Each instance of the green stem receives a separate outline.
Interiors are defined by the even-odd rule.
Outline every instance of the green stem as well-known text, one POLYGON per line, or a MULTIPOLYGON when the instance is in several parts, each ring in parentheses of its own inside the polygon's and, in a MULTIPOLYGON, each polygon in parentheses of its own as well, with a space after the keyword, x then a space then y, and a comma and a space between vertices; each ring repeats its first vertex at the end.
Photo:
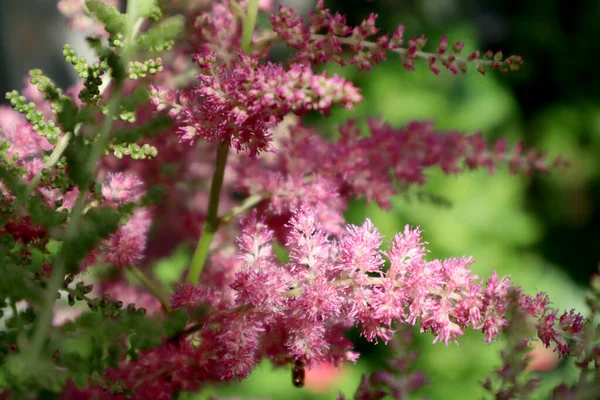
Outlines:
POLYGON ((228 213, 224 215, 220 218, 218 223, 219 227, 226 225, 236 216, 249 210, 259 203, 268 196, 260 194, 256 194, 247 198, 238 206, 232 208, 228 213))
MULTIPOLYGON (((57 292, 62 286, 66 269, 65 245, 59 252, 53 265, 52 275, 48 283, 48 287, 44 294, 39 316, 28 353, 32 363, 36 362, 43 348, 50 329, 53 313, 53 308, 57 292)), ((105 117, 101 128, 91 150, 85 169, 90 172, 89 181, 90 183, 95 170, 108 142, 114 118, 118 112, 121 100, 120 91, 120 82, 118 81, 109 101, 109 111, 105 117)), ((132 54, 133 48, 132 44, 134 37, 141 22, 137 15, 137 0, 130 0, 127 5, 126 42, 122 55, 122 62, 127 65, 132 54)), ((88 185, 82 185, 77 199, 72 211, 66 230, 66 242, 78 235, 80 221, 84 210, 88 185)))
POLYGON ((163 308, 167 313, 171 313, 170 303, 164 290, 145 276, 145 275, 141 270, 134 266, 129 266, 128 269, 143 285, 146 288, 150 291, 161 304, 163 308))
MULTIPOLYGON (((36 362, 37 358, 43 349, 46 338, 50 329, 53 313, 53 306, 56 299, 56 294, 63 283, 66 266, 65 253, 64 247, 62 247, 53 265, 52 274, 43 297, 43 301, 29 351, 31 362, 36 362)), ((66 239, 68 240, 74 237, 77 232, 85 200, 86 191, 81 190, 74 206, 66 231, 66 239)))
MULTIPOLYGON (((208 210, 206 220, 198 243, 193 256, 187 280, 190 283, 197 284, 207 258, 211 242, 219 226, 218 208, 229 148, 229 143, 227 139, 219 145, 217 152, 216 166, 211 186, 208 210)), ((249 56, 251 52, 251 44, 258 11, 258 0, 249 0, 248 5, 248 12, 243 22, 242 43, 242 50, 249 56)))
POLYGON ((88 303, 93 303, 94 299, 93 299, 74 290, 68 287, 65 287, 61 289, 61 290, 68 293, 78 300, 82 300, 87 302, 88 303))
POLYGON ((215 234, 218 228, 218 208, 228 154, 229 146, 229 142, 221 142, 218 147, 215 171, 212 181, 211 186, 208 210, 206 219, 201 236, 195 251, 190 268, 188 279, 188 283, 197 284, 204 265, 207 258, 210 245, 215 234))
MULTIPOLYGON (((333 36, 338 40, 340 44, 350 47, 354 47, 359 45, 363 48, 372 49, 377 49, 381 46, 376 42, 365 40, 358 40, 351 36, 344 37, 338 36, 333 36)), ((252 49, 257 50, 262 50, 267 46, 275 42, 281 42, 284 40, 275 32, 272 31, 263 33, 256 40, 252 49)), ((461 62, 473 64, 476 66, 482 65, 489 66, 495 62, 493 59, 487 59, 479 58, 472 60, 467 57, 462 57, 455 54, 455 63, 461 62)), ((419 58, 428 60, 432 57, 438 58, 439 54, 421 51, 417 51, 411 54, 419 58)), ((326 34, 318 34, 312 33, 308 40, 314 42, 324 40, 329 40, 331 36, 326 34)), ((409 48, 402 47, 386 50, 404 56, 409 55, 409 48)))
POLYGON ((45 163, 43 167, 26 186, 26 190, 22 198, 21 204, 27 201, 29 195, 37 186, 41 179, 43 170, 51 168, 58 162, 63 153, 66 149, 72 136, 72 133, 67 133, 62 137, 45 163))
POLYGON ((254 32, 258 10, 258 0, 249 0, 248 5, 248 11, 246 17, 243 22, 242 43, 242 49, 246 55, 251 55, 251 47, 252 37, 254 32))
POLYGON ((16 304, 16 303, 12 298, 10 302, 10 303, 13 315, 13 318, 15 318, 17 325, 17 329, 18 329, 20 333, 24 334, 25 333, 25 329, 18 310, 16 304))
MULTIPOLYGON (((66 149, 72 136, 72 133, 67 133, 62 137, 45 163, 43 167, 32 179, 26 186, 24 192, 17 197, 15 204, 15 210, 17 210, 17 214, 27 201, 30 195, 35 189, 41 180, 43 171, 46 169, 52 168, 60 159, 60 158, 66 149)), ((1 221, 0 226, 3 226, 6 221, 1 221)))

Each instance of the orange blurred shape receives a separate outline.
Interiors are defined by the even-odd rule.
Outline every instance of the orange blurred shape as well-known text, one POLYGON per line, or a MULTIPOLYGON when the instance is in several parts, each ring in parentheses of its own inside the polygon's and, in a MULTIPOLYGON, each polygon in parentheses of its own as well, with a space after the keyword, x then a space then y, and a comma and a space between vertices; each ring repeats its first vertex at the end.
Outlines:
POLYGON ((559 363, 560 359, 558 353, 553 351, 551 348, 546 348, 542 343, 538 342, 533 342, 535 343, 530 343, 531 351, 525 356, 529 361, 527 368, 528 371, 538 371, 543 372, 550 371, 556 368, 559 363))
POLYGON ((324 393, 330 391, 335 385, 338 382, 345 376, 345 370, 343 366, 341 369, 336 368, 332 363, 325 363, 324 364, 316 365, 306 371, 305 386, 310 392, 317 393, 324 393))

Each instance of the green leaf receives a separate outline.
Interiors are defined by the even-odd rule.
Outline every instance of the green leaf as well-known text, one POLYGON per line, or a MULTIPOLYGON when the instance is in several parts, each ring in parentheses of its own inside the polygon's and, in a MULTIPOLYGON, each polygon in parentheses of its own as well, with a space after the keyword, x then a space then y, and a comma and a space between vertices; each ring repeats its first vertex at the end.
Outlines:
POLYGON ((87 0, 85 4, 87 9, 93 17, 102 23, 105 27, 106 31, 112 35, 119 33, 125 33, 126 15, 122 14, 116 7, 109 5, 97 0, 87 0))
POLYGON ((140 17, 149 18, 153 18, 153 19, 157 17, 157 12, 160 16, 160 8, 158 8, 156 0, 138 0, 136 4, 136 12, 140 17))
POLYGON ((161 51, 172 48, 173 42, 180 34, 183 30, 184 24, 184 20, 183 16, 173 16, 162 21, 158 24, 152 27, 143 34, 138 37, 137 42, 140 51, 161 51))
POLYGON ((104 318, 100 313, 94 312, 86 312, 79 317, 75 322, 75 326, 69 326, 68 329, 73 328, 73 332, 77 328, 87 329, 94 330, 97 334, 102 327, 103 322, 104 318))
POLYGON ((69 98, 69 101, 64 101, 62 104, 62 110, 58 114, 58 121, 61 125, 64 132, 74 132, 78 119, 78 109, 69 98))
POLYGON ((90 362, 80 354, 70 352, 72 353, 66 353, 61 354, 61 364, 65 365, 69 371, 69 377, 78 388, 82 389, 87 386, 89 378, 90 372, 91 374, 90 362))
POLYGON ((141 200, 141 205, 145 207, 149 207, 158 204, 164 196, 166 192, 165 188, 158 185, 154 185, 149 188, 147 192, 141 200))
POLYGON ((4 298, 9 298, 15 301, 26 299, 33 302, 37 302, 41 298, 42 290, 39 285, 35 284, 31 277, 30 272, 22 266, 15 264, 8 255, 11 249, 3 248, 0 243, 0 254, 4 253, 6 256, 0 258, 0 287, 0 297, 4 298))
POLYGON ((123 63, 122 59, 120 58, 118 54, 113 51, 108 51, 105 55, 105 59, 107 63, 111 70, 111 74, 117 86, 126 79, 128 75, 126 67, 123 63))
POLYGON ((102 53, 104 49, 101 38, 88 36, 86 39, 87 42, 89 47, 97 53, 97 55, 101 54, 102 53))
POLYGON ((21 171, 17 168, 13 166, 10 166, 0 161, 0 180, 14 195, 18 196, 22 195, 25 191, 26 187, 23 182, 21 178, 21 171))
POLYGON ((186 310, 181 307, 173 312, 165 322, 164 326, 165 326, 166 333, 167 337, 173 337, 182 331, 183 331, 187 323, 188 316, 186 310))
POLYGON ((66 381, 67 377, 66 371, 60 369, 53 363, 50 360, 44 359, 37 360, 35 363, 31 363, 29 358, 23 354, 11 355, 6 361, 5 368, 8 380, 15 389, 22 391, 48 391, 56 393, 60 392, 66 381))
POLYGON ((66 158, 70 177, 72 182, 76 184, 81 189, 79 190, 87 191, 90 181, 90 177, 92 172, 91 167, 88 162, 91 151, 91 145, 85 142, 84 138, 81 136, 74 136, 71 139, 64 153, 66 158))
POLYGON ((37 315, 33 308, 29 307, 20 313, 20 315, 21 319, 24 324, 31 324, 34 322, 37 315))
POLYGON ((39 195, 34 195, 30 197, 27 207, 29 215, 33 223, 41 225, 48 229, 50 229, 58 226, 64 221, 64 214, 56 211, 48 207, 41 198, 39 195))
POLYGON ((66 265, 68 271, 75 271, 79 270, 79 262, 87 255, 89 251, 101 241, 115 231, 119 223, 120 215, 118 211, 108 207, 94 208, 90 210, 83 216, 78 233, 74 238, 66 238, 61 250, 61 254, 65 257, 66 265))

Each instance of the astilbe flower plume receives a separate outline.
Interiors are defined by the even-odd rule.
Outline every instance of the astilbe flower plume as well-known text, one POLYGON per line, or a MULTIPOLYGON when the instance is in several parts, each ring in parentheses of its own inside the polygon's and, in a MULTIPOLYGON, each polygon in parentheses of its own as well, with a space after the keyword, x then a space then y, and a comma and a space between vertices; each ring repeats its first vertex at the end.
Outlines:
POLYGON ((42 152, 52 150, 53 147, 46 138, 37 134, 32 127, 21 114, 6 106, 0 106, 0 128, 2 131, 0 137, 11 144, 6 153, 10 158, 17 157, 26 167, 35 168, 32 164, 33 160, 40 157, 42 152))
MULTIPOLYGON (((290 263, 279 266, 273 255, 271 247, 272 234, 263 222, 252 215, 246 223, 240 241, 245 267, 238 271, 232 288, 237 292, 236 303, 238 307, 252 307, 250 312, 271 312, 278 318, 291 318, 286 324, 292 332, 310 332, 307 322, 313 328, 309 338, 288 341, 288 345, 296 348, 295 355, 315 359, 314 355, 324 350, 322 341, 326 330, 351 318, 362 324, 362 332, 370 340, 381 339, 390 340, 392 321, 414 324, 420 321, 423 331, 431 330, 436 337, 434 341, 442 340, 447 343, 460 337, 467 326, 485 330, 488 342, 496 338, 498 329, 506 323, 502 317, 507 294, 512 287, 505 278, 499 286, 495 275, 490 279, 487 289, 469 269, 472 259, 467 258, 426 261, 424 243, 419 230, 406 227, 404 232, 395 236, 390 250, 384 253, 379 249, 382 237, 368 220, 363 226, 349 226, 339 240, 331 241, 319 224, 315 213, 307 209, 300 209, 290 221, 291 231, 286 245, 290 250, 290 263), (384 254, 390 262, 390 267, 384 272, 384 254), (491 318, 496 312, 501 318, 491 318)), ((531 316, 540 319, 540 310, 531 312, 531 316)))
MULTIPOLYGON (((151 211, 145 208, 138 208, 123 224, 88 255, 85 262, 86 266, 103 263, 107 263, 117 267, 125 267, 138 264, 143 258, 147 240, 147 234, 151 224, 151 211)), ((144 192, 141 180, 135 176, 123 173, 109 173, 101 190, 102 195, 107 204, 116 207, 132 202, 139 201, 144 192)))
MULTIPOLYGON (((243 0, 238 2, 234 2, 227 0, 221 1, 213 1, 209 9, 203 8, 197 17, 193 20, 194 29, 192 39, 190 40, 191 48, 187 50, 193 54, 197 54, 197 59, 201 65, 205 65, 204 55, 212 54, 219 63, 228 64, 235 59, 238 51, 241 47, 243 24, 239 14, 247 4, 247 0, 243 0)), ((274 0, 259 0, 257 9, 267 12, 272 12, 274 0)), ((261 55, 261 58, 267 58, 267 55, 260 52, 254 52, 253 55, 261 55)))
POLYGON ((399 25, 391 35, 378 35, 374 41, 368 38, 377 35, 380 29, 375 26, 377 15, 373 13, 358 26, 352 27, 347 25, 345 16, 338 13, 332 13, 324 4, 324 0, 319 0, 315 10, 310 13, 308 25, 291 9, 281 5, 277 13, 273 14, 270 19, 274 33, 265 35, 257 40, 256 46, 266 46, 277 39, 282 40, 295 50, 294 57, 297 60, 310 62, 314 64, 328 62, 332 60, 343 66, 347 63, 356 65, 361 70, 370 70, 373 65, 385 60, 388 52, 398 53, 405 68, 410 71, 415 69, 414 63, 417 58, 427 59, 430 70, 436 74, 440 72, 438 61, 447 69, 456 75, 459 71, 467 73, 467 64, 472 64, 481 74, 485 74, 486 67, 496 68, 504 72, 520 70, 523 60, 520 56, 510 56, 504 59, 502 52, 487 51, 481 59, 479 50, 471 52, 467 57, 459 57, 465 43, 457 42, 448 52, 448 38, 443 36, 434 54, 421 51, 426 45, 427 40, 424 36, 414 37, 408 41, 408 45, 404 47, 404 26, 399 25), (343 51, 347 49, 353 54, 349 60, 345 59, 343 51))
MULTIPOLYGON (((278 149, 277 153, 264 155, 257 160, 248 160, 244 157, 234 159, 232 163, 237 174, 238 190, 247 194, 261 196, 267 200, 262 206, 272 216, 289 215, 292 209, 303 206, 315 209, 324 228, 332 234, 339 234, 344 220, 342 214, 351 198, 364 198, 368 201, 375 201, 384 208, 389 209, 391 196, 399 192, 403 185, 421 185, 426 182, 425 173, 427 168, 439 167, 447 174, 456 174, 470 169, 485 168, 492 174, 500 164, 508 164, 511 173, 522 172, 526 173, 547 171, 551 167, 565 164, 561 157, 550 163, 545 160, 545 155, 531 150, 524 154, 521 143, 511 150, 503 139, 490 145, 480 134, 465 135, 458 132, 435 131, 431 122, 411 122, 401 128, 394 128, 376 119, 368 120, 369 135, 365 135, 354 120, 339 127, 340 137, 338 141, 326 141, 312 128, 306 127, 293 118, 288 117, 274 132, 274 146, 278 149)), ((272 226, 279 225, 274 217, 272 226)))
MULTIPOLYGON (((205 10, 198 15, 194 21, 195 32, 191 41, 192 49, 190 50, 193 54, 204 55, 211 57, 214 55, 217 62, 228 63, 232 61, 241 45, 242 29, 242 21, 234 15, 229 1, 223 1, 221 2, 212 2, 209 10, 205 10)), ((198 62, 205 65, 201 56, 197 56, 198 62)))
POLYGON ((326 73, 316 74, 306 65, 296 64, 285 70, 277 64, 258 65, 258 58, 251 58, 240 53, 237 60, 228 65, 219 65, 212 73, 214 56, 208 55, 211 60, 200 66, 205 69, 205 73, 198 76, 200 85, 178 93, 173 93, 158 87, 151 87, 152 101, 158 111, 167 109, 178 125, 181 140, 194 143, 198 136, 210 141, 229 142, 236 150, 246 152, 252 157, 263 151, 273 151, 269 129, 275 127, 289 111, 301 115, 313 110, 326 114, 335 103, 350 109, 363 99, 358 90, 351 83, 336 75, 327 78, 326 73))
MULTIPOLYGON (((111 381, 123 380, 136 387, 134 399, 151 394, 159 399, 177 390, 195 390, 209 382, 246 377, 262 357, 266 356, 277 366, 300 358, 310 365, 329 362, 339 366, 346 361, 355 361, 358 355, 344 336, 345 329, 356 326, 367 340, 391 341, 398 326, 420 325, 421 331, 431 331, 436 342, 458 341, 468 327, 482 331, 487 342, 496 340, 500 332, 511 323, 519 324, 520 329, 535 331, 546 346, 551 345, 565 357, 570 353, 564 345, 565 338, 578 339, 582 333, 582 317, 572 311, 559 318, 556 310, 550 308, 543 293, 534 298, 523 294, 507 278, 499 279, 495 272, 486 284, 469 270, 472 260, 468 257, 428 261, 421 230, 406 226, 404 231, 395 235, 388 251, 381 250, 382 236, 368 219, 362 226, 348 225, 338 240, 331 239, 321 227, 314 211, 303 208, 294 212, 286 245, 290 253, 290 262, 279 263, 273 252, 273 233, 254 211, 244 222, 238 240, 240 263, 230 264, 234 272, 230 288, 235 296, 234 302, 223 302, 220 293, 210 288, 210 280, 198 285, 181 285, 171 299, 173 308, 185 308, 192 315, 202 314, 200 322, 190 338, 180 337, 172 339, 159 348, 140 355, 140 360, 126 362, 108 373, 111 381), (519 321, 508 321, 508 311, 515 298, 523 316, 519 321), (153 362, 161 353, 161 368, 153 362)), ((415 380, 416 374, 403 390, 422 385, 415 380)))
POLYGON ((128 202, 139 200, 143 193, 143 183, 138 177, 130 174, 122 173, 109 173, 107 176, 106 181, 102 186, 101 192, 104 199, 108 202, 115 204, 124 204, 128 202))

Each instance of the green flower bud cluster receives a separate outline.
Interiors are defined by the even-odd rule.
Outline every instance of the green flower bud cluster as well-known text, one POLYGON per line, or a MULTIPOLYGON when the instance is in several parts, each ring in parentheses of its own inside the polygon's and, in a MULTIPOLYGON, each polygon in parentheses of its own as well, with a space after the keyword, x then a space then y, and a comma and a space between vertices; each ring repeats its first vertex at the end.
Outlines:
POLYGON ((111 146, 114 156, 120 159, 125 155, 137 160, 140 159, 151 159, 157 155, 157 151, 156 147, 146 144, 141 146, 135 143, 122 143, 120 144, 112 144, 111 146))
POLYGON ((89 70, 89 66, 85 58, 81 56, 69 45, 65 44, 63 47, 63 56, 65 60, 73 66, 77 74, 81 78, 86 79, 90 76, 89 70))
POLYGON ((148 75, 154 75, 158 73, 163 71, 162 59, 159 57, 155 59, 150 59, 143 62, 136 61, 129 63, 128 74, 129 78, 132 79, 144 78, 148 75))
POLYGON ((60 128, 56 125, 54 121, 45 121, 44 117, 42 112, 36 109, 36 105, 32 102, 27 102, 27 99, 15 90, 7 93, 6 97, 10 102, 14 109, 24 115, 27 120, 32 126, 35 131, 42 136, 46 137, 51 143, 55 143, 62 132, 60 128))

